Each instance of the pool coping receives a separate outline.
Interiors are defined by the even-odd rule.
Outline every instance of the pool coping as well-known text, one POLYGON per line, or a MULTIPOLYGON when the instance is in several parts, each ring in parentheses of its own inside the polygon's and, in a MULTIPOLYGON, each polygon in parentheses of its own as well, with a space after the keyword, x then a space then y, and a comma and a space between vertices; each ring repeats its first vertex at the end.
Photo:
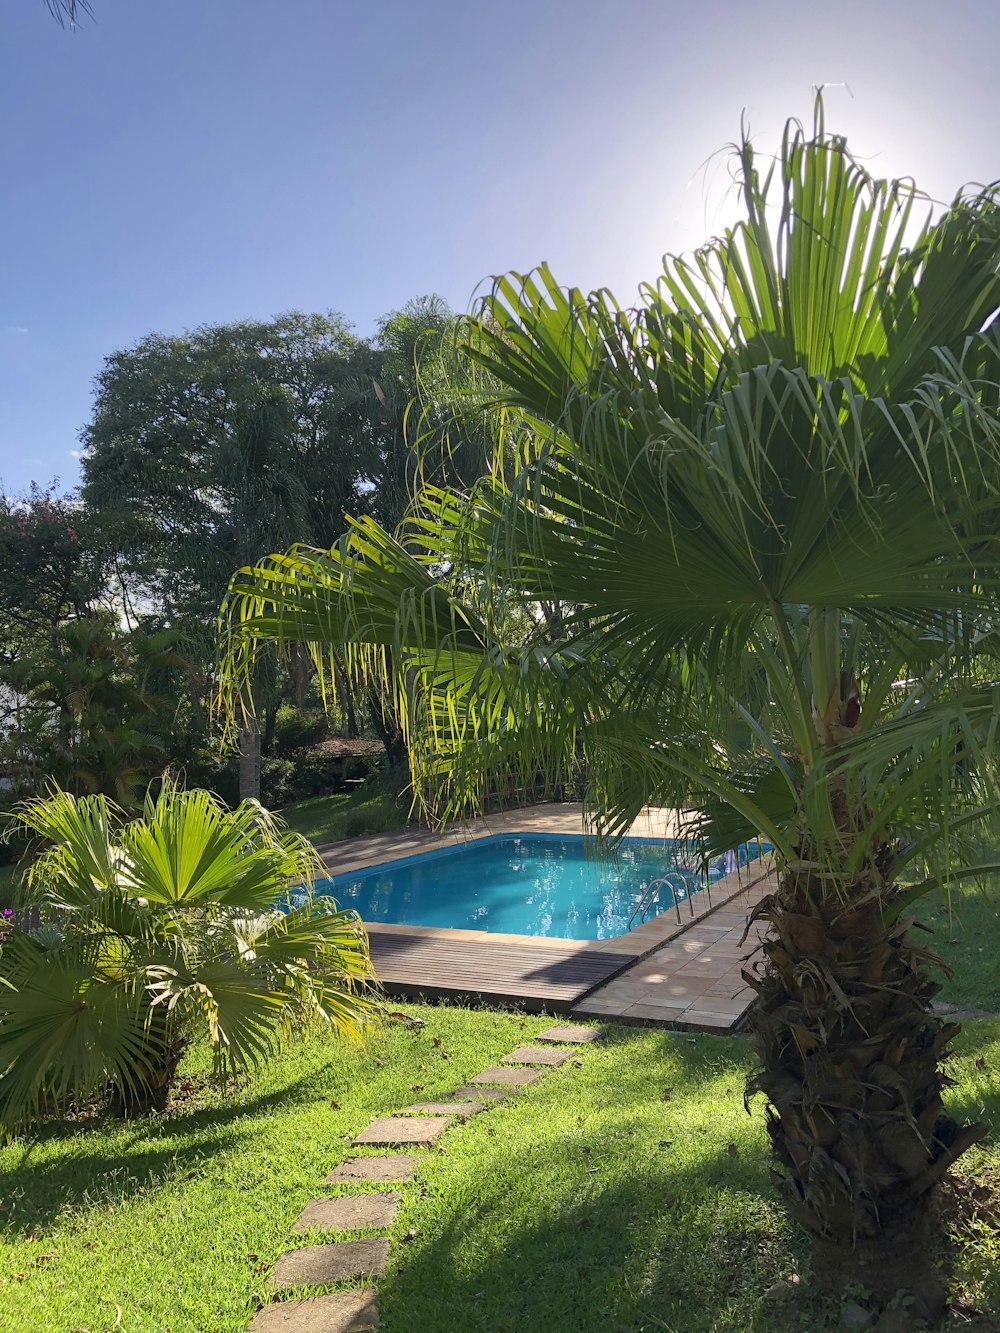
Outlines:
MULTIPOLYGON (((441 957, 439 975, 415 975, 408 981, 404 975, 384 983, 387 993, 462 997, 493 1001, 520 1001, 530 1008, 541 1004, 546 1012, 579 1012, 584 1001, 729 904, 767 879, 773 869, 772 857, 765 855, 741 870, 734 870, 687 900, 689 909, 701 898, 699 907, 678 919, 670 909, 619 936, 601 940, 581 940, 466 929, 364 922, 377 961, 380 940, 437 946, 441 957), (534 992, 520 996, 490 989, 487 982, 478 990, 463 979, 451 976, 445 946, 450 942, 456 947, 487 944, 535 955, 565 958, 582 955, 611 955, 621 962, 592 984, 584 984, 572 1000, 555 1000, 541 983, 533 987, 522 975, 520 988, 534 992)), ((536 806, 474 821, 442 835, 418 829, 399 836, 379 835, 344 842, 323 845, 318 849, 331 877, 456 846, 500 834, 534 834, 548 832, 570 836, 586 835, 582 805, 562 803, 551 806, 536 806), (557 824, 556 828, 540 828, 538 823, 557 824), (336 856, 336 870, 329 862, 336 856)), ((625 836, 645 840, 671 837, 677 818, 670 812, 646 812, 659 817, 660 834, 631 832, 625 836)), ((730 1027, 743 1016, 734 1016, 730 1027)))

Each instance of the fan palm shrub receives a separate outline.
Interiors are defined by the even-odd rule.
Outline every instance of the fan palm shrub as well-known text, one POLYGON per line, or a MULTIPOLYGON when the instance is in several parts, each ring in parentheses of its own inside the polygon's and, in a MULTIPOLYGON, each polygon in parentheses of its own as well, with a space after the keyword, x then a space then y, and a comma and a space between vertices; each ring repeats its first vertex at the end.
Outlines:
POLYGON ((60 790, 17 807, 17 825, 44 844, 27 872, 23 903, 43 924, 9 931, 0 946, 0 1123, 15 1124, 41 1109, 109 1091, 118 1110, 129 1113, 165 1106, 183 1050, 199 1030, 207 1035, 220 1074, 246 1069, 267 1058, 291 1029, 313 1024, 329 1025, 348 1037, 357 1036, 370 1004, 356 988, 372 979, 366 938, 356 912, 338 911, 330 899, 314 896, 310 886, 322 866, 310 843, 283 828, 254 801, 230 811, 207 791, 182 789, 166 780, 132 820, 100 794, 78 798, 60 790), (286 900, 293 885, 298 885, 293 906, 286 900))
POLYGON ((940 1304, 940 1286, 926 1277, 927 1218, 933 1185, 983 1132, 948 1115, 942 1063, 957 1029, 932 1012, 934 957, 913 932, 910 913, 923 894, 996 867, 976 850, 996 814, 995 736, 1000 717, 995 610, 1000 583, 1000 333, 1000 218, 995 190, 967 191, 936 217, 910 184, 875 180, 823 126, 821 104, 812 133, 790 123, 778 155, 762 164, 747 140, 737 150, 744 218, 687 260, 669 258, 635 309, 559 287, 547 269, 500 279, 460 333, 475 408, 492 412, 502 444, 493 476, 467 494, 425 488, 401 530, 391 535, 362 519, 332 552, 294 548, 237 574, 224 614, 227 670, 235 690, 263 643, 304 640, 322 665, 335 645, 360 675, 391 659, 418 790, 446 817, 474 805, 498 765, 557 776, 582 755, 600 833, 613 840, 648 802, 682 807, 706 853, 760 834, 775 846, 777 886, 756 911, 771 929, 748 975, 760 995, 753 1020, 761 1066, 749 1089, 766 1097, 775 1182, 795 1219, 813 1236, 816 1278, 832 1291, 860 1281, 880 1296, 920 1286, 927 1313, 940 1304))

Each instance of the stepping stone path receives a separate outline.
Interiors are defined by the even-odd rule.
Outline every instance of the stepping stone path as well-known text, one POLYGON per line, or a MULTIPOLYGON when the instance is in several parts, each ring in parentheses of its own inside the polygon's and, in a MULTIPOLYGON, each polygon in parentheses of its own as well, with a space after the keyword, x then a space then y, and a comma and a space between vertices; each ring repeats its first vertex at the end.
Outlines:
POLYGON ((412 1177, 419 1160, 415 1155, 398 1154, 390 1156, 372 1155, 347 1159, 324 1178, 324 1184, 337 1184, 356 1181, 373 1182, 408 1182, 412 1177))
POLYGON ((443 1101, 422 1103, 411 1107, 403 1108, 400 1114, 404 1116, 428 1116, 432 1117, 451 1116, 461 1119, 466 1119, 486 1109, 486 1104, 479 1100, 469 1100, 465 1101, 456 1099, 443 1101))
POLYGON ((562 1025, 553 1027, 538 1035, 537 1040, 556 1043, 577 1044, 586 1044, 599 1039, 604 1035, 604 1029, 600 1027, 591 1027, 579 1025, 562 1025))
POLYGON ((293 1225, 293 1231, 301 1233, 314 1228, 339 1231, 387 1229, 392 1224, 397 1213, 401 1196, 394 1192, 383 1191, 378 1193, 342 1196, 329 1199, 315 1199, 310 1201, 293 1225))
POLYGON ((250 1326, 250 1333, 354 1333, 361 1330, 372 1330, 379 1327, 374 1290, 369 1287, 300 1300, 293 1300, 270 1305, 258 1312, 250 1326))
POLYGON ((365 1278, 380 1274, 384 1269, 389 1249, 389 1240, 385 1237, 347 1241, 331 1244, 306 1247, 286 1252, 279 1258, 271 1275, 270 1286, 272 1290, 304 1286, 322 1286, 346 1279, 365 1278))
POLYGON ((542 1077, 542 1070, 519 1067, 492 1067, 474 1076, 469 1082, 474 1085, 481 1084, 494 1084, 520 1086, 527 1086, 542 1077))
POLYGON ((376 1119, 352 1141, 355 1146, 433 1145, 449 1125, 449 1120, 443 1116, 417 1117, 396 1116, 376 1119))
MULTIPOLYGON (((408 1107, 392 1116, 377 1118, 353 1140, 354 1146, 393 1148, 399 1146, 432 1147, 449 1127, 508 1099, 572 1057, 573 1051, 559 1048, 584 1045, 602 1037, 604 1029, 579 1025, 559 1025, 540 1033, 536 1040, 549 1045, 520 1047, 442 1098, 408 1107)), ((275 1294, 296 1287, 319 1287, 354 1279, 368 1279, 383 1273, 391 1245, 387 1237, 372 1237, 304 1247, 286 1252, 276 1261, 269 1284, 275 1294)), ((277 1301, 257 1312, 248 1333, 347 1333, 378 1328, 374 1289, 365 1287, 300 1299, 277 1301)), ((402 1199, 398 1191, 377 1191, 310 1200, 292 1227, 295 1232, 381 1230, 391 1227, 402 1199)), ((411 1180, 421 1157, 413 1154, 359 1155, 345 1160, 323 1179, 327 1185, 405 1183, 411 1180)))
POLYGON ((562 1051, 553 1047, 520 1047, 513 1052, 502 1058, 501 1065, 540 1066, 559 1067, 569 1059, 573 1053, 569 1051, 562 1051))
POLYGON ((492 1087, 479 1085, 475 1086, 467 1085, 445 1095, 444 1101, 451 1101, 478 1100, 484 1107, 488 1101, 498 1105, 520 1090, 515 1087, 492 1087))

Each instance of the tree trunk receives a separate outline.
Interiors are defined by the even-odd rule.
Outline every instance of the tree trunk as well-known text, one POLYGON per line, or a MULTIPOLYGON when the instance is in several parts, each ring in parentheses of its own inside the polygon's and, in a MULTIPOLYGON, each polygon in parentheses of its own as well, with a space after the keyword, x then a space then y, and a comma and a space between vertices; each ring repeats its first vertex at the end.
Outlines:
POLYGON ((408 757, 402 732, 393 713, 385 707, 385 701, 379 693, 373 689, 368 692, 368 703, 369 713, 375 730, 384 747, 389 764, 394 767, 403 765, 408 757))
POLYGON ((177 1034, 164 1005, 155 1005, 149 1013, 149 1047, 145 1057, 136 1061, 131 1069, 133 1083, 112 1086, 110 1098, 110 1108, 113 1114, 126 1118, 166 1110, 179 1063, 189 1042, 177 1034))
POLYGON ((265 710, 265 723, 261 741, 261 753, 270 756, 273 746, 277 715, 280 705, 276 703, 265 710))
POLYGON ((838 885, 816 873, 816 858, 807 848, 785 873, 778 890, 759 904, 753 915, 771 924, 762 962, 743 974, 760 996, 752 1018, 761 1070, 748 1082, 748 1094, 763 1092, 769 1100, 767 1116, 773 1155, 772 1176, 792 1215, 814 1237, 813 1268, 818 1287, 839 1298, 854 1284, 862 1284, 881 1305, 902 1290, 915 1296, 914 1314, 935 1322, 944 1309, 944 1290, 927 1255, 931 1191, 958 1156, 987 1132, 982 1125, 961 1125, 943 1112, 942 1093, 949 1082, 939 1066, 960 1026, 945 1023, 930 1011, 930 1001, 940 988, 926 970, 936 957, 909 936, 910 921, 885 921, 903 891, 893 882, 894 857, 887 845, 860 874, 845 874, 838 885))
POLYGON ((260 800, 261 738, 259 723, 255 715, 246 714, 239 723, 239 739, 240 755, 239 776, 240 800, 253 799, 260 800))
POLYGON ((333 658, 333 669, 335 686, 338 702, 344 721, 348 737, 353 739, 358 736, 359 731, 350 688, 339 660, 334 653, 333 658))
POLYGON ((311 663, 308 653, 302 644, 293 644, 291 650, 289 661, 289 672, 293 685, 295 705, 300 711, 305 708, 311 663))

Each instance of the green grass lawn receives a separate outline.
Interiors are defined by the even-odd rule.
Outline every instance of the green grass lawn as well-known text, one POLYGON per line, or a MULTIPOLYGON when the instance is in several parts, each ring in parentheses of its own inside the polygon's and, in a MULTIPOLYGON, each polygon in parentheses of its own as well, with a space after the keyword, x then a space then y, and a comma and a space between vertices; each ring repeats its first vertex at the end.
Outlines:
POLYGON ((994 883, 985 889, 957 889, 952 893, 950 907, 937 894, 917 906, 917 917, 934 930, 933 936, 926 937, 930 945, 954 972, 954 977, 944 979, 940 998, 963 1007, 1000 1013, 1000 884, 994 883))
POLYGON ((407 801, 405 797, 396 799, 375 783, 365 783, 350 792, 305 800, 288 806, 276 813, 290 828, 318 844, 336 841, 362 834, 386 832, 405 826, 407 822, 407 801))
MULTIPOLYGON (((379 1297, 385 1333, 644 1333, 798 1333, 823 1326, 811 1301, 800 1240, 785 1219, 768 1182, 762 1111, 746 1116, 740 1094, 750 1055, 745 1041, 612 1027, 609 1037, 513 1100, 448 1133, 442 1152, 429 1152, 404 1196, 379 1297), (784 1306, 763 1295, 777 1278, 802 1271, 804 1281, 784 1306)), ((130 1124, 86 1123, 58 1126, 1 1148, 0 1327, 9 1332, 209 1333, 242 1330, 265 1296, 266 1272, 283 1249, 319 1239, 290 1233, 296 1216, 371 1117, 449 1090, 546 1024, 546 1020, 497 1012, 406 1006, 427 1023, 416 1029, 395 1020, 372 1032, 366 1048, 348 1048, 324 1038, 297 1044, 258 1078, 224 1094, 205 1086, 203 1053, 188 1060, 189 1088, 171 1114, 130 1124)), ((970 1024, 951 1072, 959 1082, 951 1097, 964 1115, 984 1117, 1000 1136, 1000 1022, 970 1024)), ((949 1251, 968 1297, 1000 1313, 997 1235, 984 1230, 949 1251)), ((1000 1149, 992 1142, 967 1155, 965 1169, 1000 1168, 1000 1149)))

